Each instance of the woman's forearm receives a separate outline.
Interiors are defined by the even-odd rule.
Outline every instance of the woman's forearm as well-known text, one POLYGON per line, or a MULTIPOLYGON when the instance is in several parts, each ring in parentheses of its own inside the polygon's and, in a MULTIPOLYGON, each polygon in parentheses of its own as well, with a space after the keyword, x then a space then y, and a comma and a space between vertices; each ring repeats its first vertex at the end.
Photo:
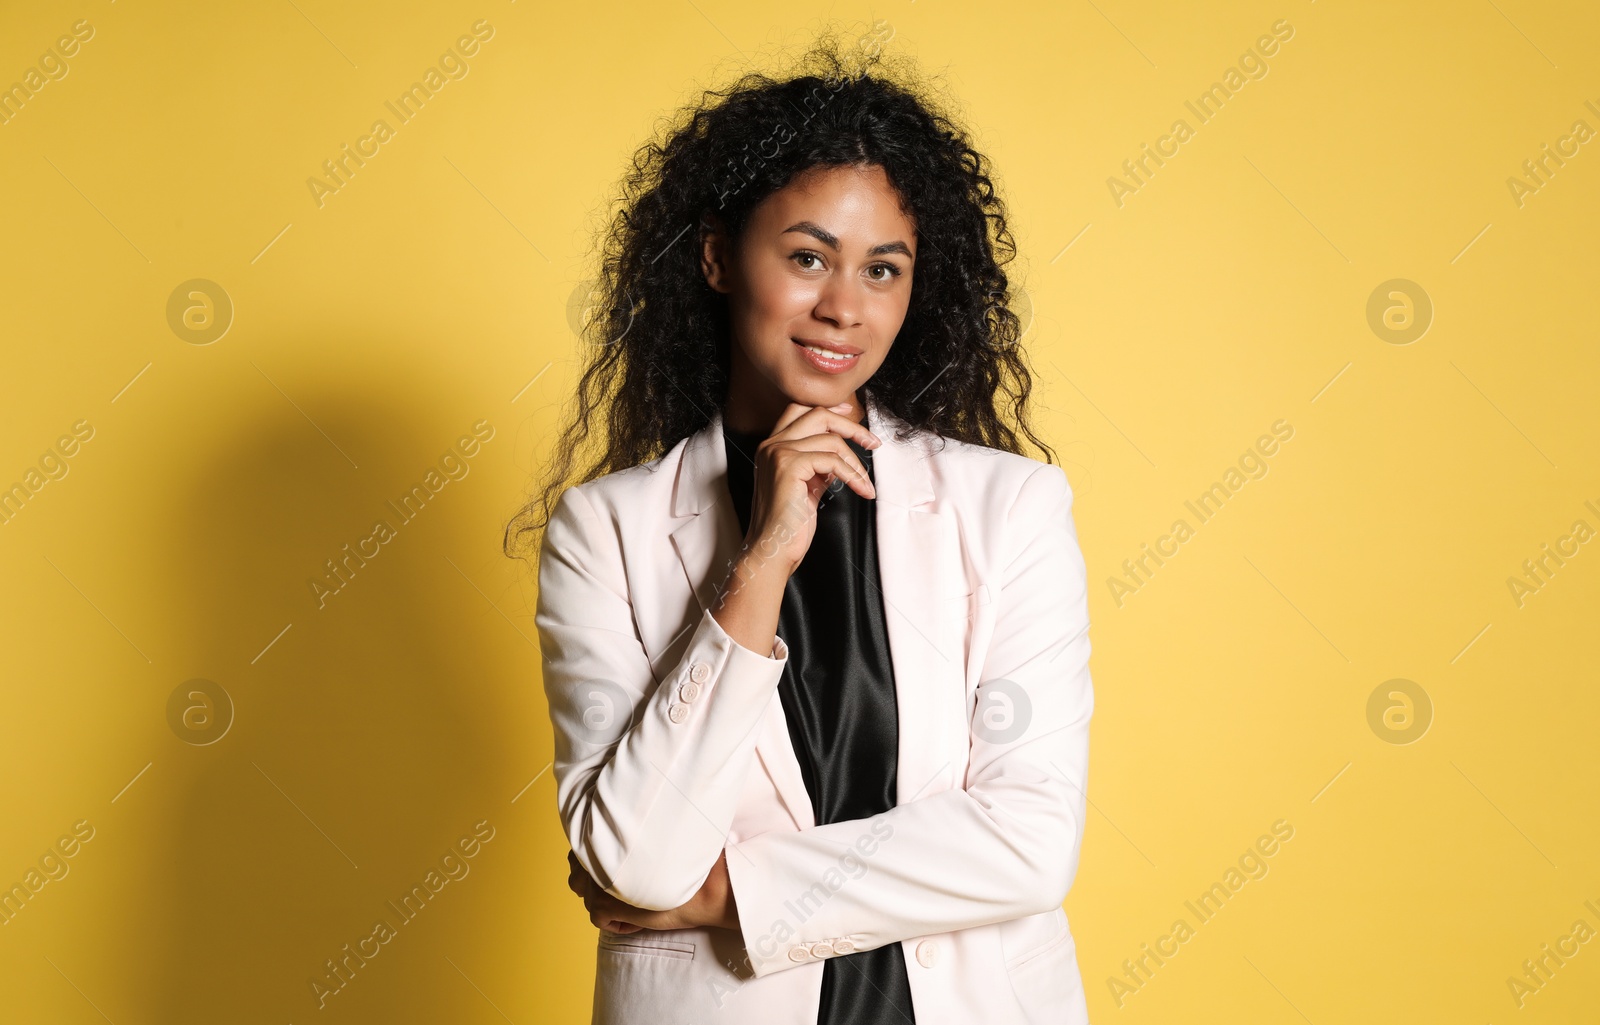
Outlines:
POLYGON ((757 548, 748 548, 735 561, 712 613, 720 626, 732 639, 750 651, 767 652, 773 649, 783 594, 791 571, 780 559, 766 556, 757 548))
MULTIPOLYGON (((743 792, 758 732, 787 660, 787 649, 768 627, 769 645, 746 649, 708 610, 702 613, 675 665, 654 665, 633 624, 620 550, 604 528, 606 514, 594 508, 582 488, 572 488, 562 497, 546 529, 536 618, 544 661, 543 680, 555 734, 554 770, 561 823, 577 857, 603 887, 637 908, 676 909, 692 899, 724 847, 743 792)), ((759 594, 763 578, 756 574, 747 586, 750 595, 759 594)))

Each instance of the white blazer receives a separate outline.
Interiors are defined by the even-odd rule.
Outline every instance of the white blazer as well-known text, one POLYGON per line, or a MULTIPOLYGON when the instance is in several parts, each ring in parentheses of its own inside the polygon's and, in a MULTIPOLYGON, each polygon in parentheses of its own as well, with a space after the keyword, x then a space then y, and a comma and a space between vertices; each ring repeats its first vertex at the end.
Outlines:
POLYGON ((816 1025, 824 958, 901 943, 918 1025, 1087 1025, 1087 1011, 1072 937, 1062 905, 1076 873, 1083 834, 1092 692, 1084 563, 1071 516, 1072 491, 1061 468, 1031 458, 923 433, 903 443, 893 439, 900 422, 867 395, 867 426, 885 443, 873 452, 881 586, 898 703, 897 807, 864 820, 816 825, 777 689, 789 652, 780 636, 769 654, 747 650, 724 631, 710 612, 742 541, 727 482, 721 416, 656 460, 566 489, 553 512, 541 550, 536 618, 555 742, 554 770, 560 819, 576 857, 604 889, 629 904, 650 909, 677 908, 696 893, 724 848, 741 927, 598 934, 594 1025, 722 1023, 816 1025))

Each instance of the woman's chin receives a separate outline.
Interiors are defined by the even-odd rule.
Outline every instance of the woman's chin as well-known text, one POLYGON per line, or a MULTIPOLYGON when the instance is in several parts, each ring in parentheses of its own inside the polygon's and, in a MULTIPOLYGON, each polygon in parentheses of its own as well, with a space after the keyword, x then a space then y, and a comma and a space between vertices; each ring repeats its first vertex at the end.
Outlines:
POLYGON ((783 389, 783 393, 788 401, 802 405, 828 407, 848 401, 855 406, 857 390, 843 382, 806 382, 783 389))

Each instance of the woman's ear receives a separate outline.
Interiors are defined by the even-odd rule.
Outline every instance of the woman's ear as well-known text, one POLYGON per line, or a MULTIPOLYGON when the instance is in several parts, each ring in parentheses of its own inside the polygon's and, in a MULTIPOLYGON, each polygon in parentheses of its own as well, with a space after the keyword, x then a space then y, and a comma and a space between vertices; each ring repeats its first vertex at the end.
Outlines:
POLYGON ((703 275, 712 289, 726 294, 732 290, 730 279, 731 243, 724 224, 719 216, 708 211, 702 215, 699 238, 701 251, 700 261, 703 275))

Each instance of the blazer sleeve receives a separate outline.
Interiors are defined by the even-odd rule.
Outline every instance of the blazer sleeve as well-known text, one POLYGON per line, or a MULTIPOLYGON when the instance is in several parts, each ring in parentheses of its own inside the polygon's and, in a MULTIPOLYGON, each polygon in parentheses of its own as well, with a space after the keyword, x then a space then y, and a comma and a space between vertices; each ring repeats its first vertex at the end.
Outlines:
POLYGON ((724 849, 766 709, 788 658, 788 647, 778 638, 769 657, 744 648, 726 633, 707 608, 698 620, 682 657, 658 677, 637 632, 616 531, 578 486, 564 491, 545 530, 539 561, 536 623, 541 645, 544 687, 554 732, 554 774, 561 825, 579 862, 605 891, 631 905, 656 911, 678 907, 695 895, 724 849))
POLYGON ((831 823, 795 832, 766 832, 729 847, 726 864, 752 972, 759 977, 813 960, 806 945, 845 939, 860 951, 911 938, 997 923, 1061 907, 1075 876, 1083 834, 1089 729, 1093 706, 1089 659, 1086 571, 1070 512, 1072 491, 1060 467, 1047 463, 1027 477, 1007 517, 996 621, 971 716, 970 756, 964 788, 940 792, 864 819, 831 823))

